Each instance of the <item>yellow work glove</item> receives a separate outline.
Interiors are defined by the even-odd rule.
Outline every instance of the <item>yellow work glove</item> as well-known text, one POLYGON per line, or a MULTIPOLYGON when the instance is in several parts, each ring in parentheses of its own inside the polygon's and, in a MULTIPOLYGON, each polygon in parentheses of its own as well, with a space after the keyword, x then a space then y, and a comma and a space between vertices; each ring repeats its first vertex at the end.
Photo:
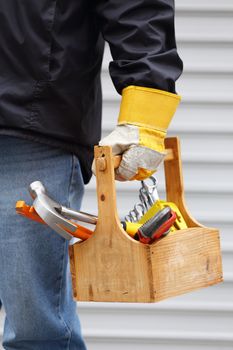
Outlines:
MULTIPOLYGON (((121 181, 132 180, 142 180, 152 175, 157 169, 159 165, 163 160, 165 155, 164 139, 166 135, 167 129, 180 101, 180 97, 175 94, 160 90, 136 86, 129 86, 122 91, 122 99, 118 123, 114 131, 100 141, 98 145, 103 146, 107 145, 112 146, 113 154, 116 155, 122 154, 122 160, 119 167, 115 172, 116 179, 121 181)), ((94 165, 92 169, 94 173, 94 165)))

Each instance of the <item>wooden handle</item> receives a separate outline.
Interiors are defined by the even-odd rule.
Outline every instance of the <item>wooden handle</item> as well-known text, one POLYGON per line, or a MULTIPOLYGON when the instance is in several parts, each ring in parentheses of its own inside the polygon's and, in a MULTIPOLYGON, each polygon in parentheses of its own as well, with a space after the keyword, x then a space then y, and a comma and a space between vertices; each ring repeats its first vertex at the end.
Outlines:
MULTIPOLYGON (((174 156, 173 149, 171 148, 167 149, 166 150, 166 155, 164 160, 166 161, 174 159, 174 156)), ((121 155, 116 155, 118 156, 114 156, 113 160, 114 164, 114 169, 118 168, 120 164, 122 157, 121 155)))
POLYGON ((180 143, 178 137, 171 137, 165 139, 165 146, 168 151, 172 150, 172 157, 169 157, 164 163, 166 186, 167 201, 172 202, 176 204, 180 210, 189 228, 190 227, 205 227, 197 222, 190 214, 186 206, 184 195, 183 175, 182 170, 182 163, 181 158, 180 143))
POLYGON ((112 150, 110 146, 95 146, 96 175, 97 185, 98 212, 98 219, 97 226, 101 220, 106 221, 106 215, 111 218, 112 222, 117 221, 118 223, 118 218, 116 206, 115 176, 114 172, 115 162, 116 160, 116 165, 120 163, 121 156, 112 157, 112 150))
MULTIPOLYGON (((179 138, 175 137, 170 137, 165 139, 166 156, 164 160, 164 164, 166 185, 167 201, 173 202, 177 205, 181 212, 185 220, 189 227, 205 227, 196 221, 190 214, 185 204, 184 191, 181 155, 179 138)), ((121 161, 122 156, 119 155, 114 157, 114 168, 118 167, 121 161)))
MULTIPOLYGON (((104 219, 107 211, 114 221, 117 217, 116 203, 115 182, 114 169, 118 167, 123 156, 119 155, 113 157, 112 154, 111 147, 107 146, 103 147, 96 146, 95 151, 95 156, 97 163, 97 186, 99 209, 99 218, 101 215, 104 219)), ((173 202, 177 205, 189 227, 202 227, 190 214, 185 204, 181 158, 179 141, 177 137, 165 138, 165 145, 167 154, 164 162, 166 185, 167 201, 173 202)))
MULTIPOLYGON (((95 146, 96 175, 97 179, 97 186, 98 208, 98 217, 100 221, 106 217, 106 212, 113 219, 111 220, 119 222, 117 212, 116 203, 115 180, 114 169, 118 168, 122 158, 122 156, 120 155, 113 156, 111 146, 105 146, 101 147, 99 146, 95 146)), ((167 154, 165 158, 165 162, 174 160, 174 156, 176 153, 172 146, 166 150, 167 154)))

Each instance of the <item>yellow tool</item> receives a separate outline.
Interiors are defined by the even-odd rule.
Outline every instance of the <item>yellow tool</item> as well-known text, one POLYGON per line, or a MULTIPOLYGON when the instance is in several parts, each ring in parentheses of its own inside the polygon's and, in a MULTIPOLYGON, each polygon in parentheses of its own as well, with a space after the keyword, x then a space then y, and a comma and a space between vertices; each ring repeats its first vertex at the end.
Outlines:
POLYGON ((163 200, 158 199, 151 207, 141 218, 138 222, 138 224, 143 224, 147 221, 157 213, 164 208, 169 207, 175 212, 177 217, 175 222, 173 226, 171 228, 171 232, 173 232, 177 230, 186 229, 187 227, 187 225, 180 211, 176 205, 176 204, 172 202, 168 202, 163 200))
POLYGON ((153 217, 158 214, 158 212, 164 209, 169 207, 172 211, 176 213, 176 219, 170 230, 172 232, 177 230, 186 229, 187 225, 179 209, 175 203, 162 200, 159 197, 157 189, 157 179, 152 176, 149 179, 141 181, 141 187, 139 190, 139 195, 140 203, 136 204, 134 207, 125 218, 125 221, 130 222, 133 224, 138 224, 142 225, 153 217))

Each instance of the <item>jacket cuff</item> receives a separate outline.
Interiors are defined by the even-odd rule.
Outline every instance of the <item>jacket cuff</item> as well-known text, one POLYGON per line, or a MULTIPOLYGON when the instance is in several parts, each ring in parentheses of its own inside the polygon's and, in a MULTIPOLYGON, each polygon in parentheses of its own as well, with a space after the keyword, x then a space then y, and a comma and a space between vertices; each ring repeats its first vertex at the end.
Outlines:
POLYGON ((127 87, 123 89, 122 94, 122 99, 121 103, 119 116, 118 120, 118 124, 131 124, 141 126, 166 132, 178 105, 181 99, 181 97, 175 94, 161 90, 156 89, 137 86, 131 86, 127 87))

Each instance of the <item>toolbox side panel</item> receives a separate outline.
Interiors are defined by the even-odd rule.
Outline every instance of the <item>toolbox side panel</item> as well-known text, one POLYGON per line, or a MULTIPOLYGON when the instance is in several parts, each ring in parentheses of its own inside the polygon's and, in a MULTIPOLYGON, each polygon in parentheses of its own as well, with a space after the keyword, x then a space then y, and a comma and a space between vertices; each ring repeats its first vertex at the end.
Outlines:
POLYGON ((197 289, 209 286, 218 283, 222 281, 222 265, 220 248, 219 233, 217 230, 204 228, 190 228, 187 230, 182 230, 166 237, 151 246, 151 256, 155 297, 156 301, 191 291, 197 289))
POLYGON ((222 267, 219 237, 219 232, 215 229, 201 227, 190 215, 185 207, 181 163, 178 140, 175 138, 167 139, 167 145, 173 150, 165 165, 166 179, 168 175, 167 190, 168 200, 174 200, 184 216, 189 228, 173 232, 151 245, 143 244, 134 240, 127 235, 121 226, 116 209, 116 196, 112 153, 109 147, 95 147, 97 185, 98 219, 95 231, 89 239, 81 243, 76 243, 73 247, 73 260, 71 268, 73 276, 74 290, 74 295, 77 300, 84 301, 117 302, 154 302, 218 283, 222 281, 222 267))
POLYGON ((70 245, 69 248, 70 267, 71 277, 72 282, 73 298, 76 299, 77 297, 76 280, 76 275, 75 258, 74 245, 70 245))
MULTIPOLYGON (((154 295, 150 292, 153 288, 149 247, 123 236, 121 232, 117 234, 117 228, 113 226, 112 232, 108 231, 108 238, 95 234, 87 241, 83 244, 78 243, 74 245, 74 253, 76 281, 76 299, 80 301, 128 302, 150 302, 154 301, 154 295)), ((103 233, 104 228, 100 228, 103 233)))

